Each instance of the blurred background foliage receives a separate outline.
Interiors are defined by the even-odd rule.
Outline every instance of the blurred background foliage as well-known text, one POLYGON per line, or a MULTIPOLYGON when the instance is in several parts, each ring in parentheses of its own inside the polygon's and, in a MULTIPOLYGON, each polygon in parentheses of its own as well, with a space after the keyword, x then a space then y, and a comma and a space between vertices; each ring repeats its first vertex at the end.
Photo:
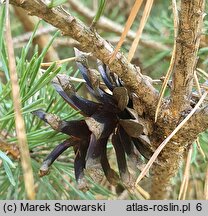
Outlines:
MULTIPOLYGON (((55 29, 43 21, 39 22, 37 18, 27 16, 27 14, 16 8, 10 8, 12 33, 15 49, 16 61, 22 100, 22 111, 26 125, 27 137, 32 160, 32 164, 36 187, 37 199, 144 199, 139 193, 132 195, 123 190, 119 191, 115 188, 107 183, 106 179, 99 185, 93 182, 89 179, 92 187, 88 192, 84 193, 76 188, 74 176, 73 164, 74 154, 72 149, 68 149, 65 153, 60 156, 56 162, 52 165, 50 174, 42 178, 39 178, 38 171, 43 160, 52 149, 65 138, 65 135, 55 132, 50 128, 31 114, 32 111, 42 108, 48 112, 58 114, 61 118, 69 120, 83 118, 80 114, 69 107, 60 97, 50 85, 51 79, 58 73, 65 73, 74 77, 80 77, 74 62, 66 63, 57 68, 54 64, 47 68, 41 68, 41 63, 44 62, 68 58, 74 56, 73 46, 80 46, 71 39, 63 36, 55 29), (34 38, 35 34, 40 36, 34 38)), ((0 4, 0 125, 0 199, 25 199, 26 197, 22 172, 18 155, 16 135, 14 121, 13 104, 11 96, 11 90, 6 47, 4 40, 5 16, 4 6, 0 4), (7 150, 6 145, 9 146, 7 150)), ((161 0, 155 0, 147 23, 142 36, 142 40, 139 46, 132 62, 142 68, 143 73, 149 76, 153 79, 159 79, 165 75, 169 65, 174 38, 173 19, 171 5, 171 1, 161 0)), ((208 133, 206 132, 199 136, 199 141, 202 149, 195 143, 192 157, 189 184, 186 199, 203 199, 204 195, 204 187, 206 176, 208 149, 208 133)), ((103 16, 110 20, 122 30, 135 0, 119 0, 109 1, 107 0, 103 16)), ((204 71, 208 72, 208 20, 206 16, 204 23, 204 27, 200 45, 198 67, 204 71)), ((119 39, 119 34, 115 33, 113 28, 107 31, 104 27, 98 27, 97 30, 103 37, 114 45, 116 45, 119 39)), ((70 1, 54 1, 54 4, 61 4, 64 2, 63 6, 87 25, 91 25, 89 19, 69 4, 70 1)), ((184 169, 183 163, 177 177, 173 179, 174 182, 171 197, 173 199, 177 199, 183 177, 184 169)), ((81 4, 92 11, 96 11, 98 7, 98 0, 80 0, 76 2, 81 4)), ((122 53, 127 54, 133 40, 128 37, 122 47, 122 53)), ((141 8, 131 30, 135 32, 137 30, 143 9, 141 8)), ((85 94, 84 87, 81 87, 80 83, 74 82, 81 95, 85 94)), ((109 142, 109 152, 113 162, 114 155, 109 142)), ((201 77, 199 80, 204 81, 206 77, 201 77)), ((205 8, 208 9, 208 3, 205 8)))

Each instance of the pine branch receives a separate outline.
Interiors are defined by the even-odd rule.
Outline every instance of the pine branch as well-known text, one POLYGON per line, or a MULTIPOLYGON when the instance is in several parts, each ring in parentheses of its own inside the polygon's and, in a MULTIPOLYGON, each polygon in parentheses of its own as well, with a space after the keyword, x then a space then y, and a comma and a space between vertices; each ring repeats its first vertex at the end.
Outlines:
MULTIPOLYGON (((93 56, 99 59, 107 65, 111 71, 116 73, 120 77, 131 92, 136 94, 136 100, 138 103, 138 110, 142 113, 145 109, 145 117, 150 127, 148 135, 151 141, 152 146, 156 149, 161 142, 171 133, 180 122, 182 122, 191 111, 192 107, 189 106, 192 88, 193 71, 196 64, 196 59, 199 42, 199 34, 201 30, 201 25, 203 18, 203 13, 197 11, 202 11, 203 5, 205 1, 199 0, 194 1, 182 0, 179 29, 178 36, 176 42, 176 59, 174 63, 172 95, 173 99, 170 104, 172 113, 170 112, 167 99, 161 108, 161 112, 158 117, 158 120, 155 124, 153 121, 155 110, 158 99, 158 93, 152 85, 148 77, 143 76, 140 72, 140 68, 137 68, 128 62, 124 55, 118 53, 114 61, 109 63, 110 56, 113 52, 113 47, 105 40, 77 19, 60 7, 54 8, 48 8, 42 0, 10 0, 11 4, 21 7, 27 11, 31 15, 38 16, 57 28, 61 30, 62 34, 70 37, 79 42, 81 49, 87 52, 91 52, 93 56), (185 9, 185 4, 190 10, 185 9), (182 110, 187 110, 181 115, 182 110)), ((199 109, 173 137, 160 154, 157 159, 159 163, 153 163, 153 173, 151 199, 167 199, 168 189, 171 184, 171 178, 174 177, 178 170, 186 147, 194 141, 200 132, 204 131, 208 126, 207 122, 208 116, 207 107, 199 109)))
MULTIPOLYGON (((120 36, 122 34, 123 30, 123 26, 122 26, 114 21, 113 21, 108 18, 104 16, 102 16, 98 22, 97 24, 97 28, 102 29, 105 31, 108 31, 113 32, 118 35, 120 36)), ((95 12, 86 7, 86 6, 79 1, 77 0, 68 0, 69 3, 71 8, 81 15, 85 17, 87 21, 91 22, 95 14, 95 12)), ((165 51, 169 50, 169 47, 163 44, 153 40, 148 39, 148 40, 141 39, 140 43, 141 43, 142 46, 156 50, 161 51, 165 51)), ((136 36, 136 32, 129 30, 127 36, 127 40, 128 38, 131 42, 132 41, 134 40, 136 36)))
POLYGON ((175 64, 174 62, 175 67, 173 73, 173 86, 171 94, 172 100, 171 107, 173 115, 178 117, 182 111, 188 108, 190 104, 190 99, 193 85, 194 71, 196 67, 197 61, 197 54, 200 42, 203 20, 204 16, 205 0, 182 0, 181 3, 179 17, 179 22, 178 35, 176 39, 176 53, 175 64))
MULTIPOLYGON (((165 109, 162 110, 165 117, 165 112, 169 113, 166 115, 170 122, 168 129, 167 128, 167 122, 162 124, 161 133, 165 133, 165 137, 169 134, 168 130, 174 130, 178 123, 187 116, 194 110, 190 105, 192 92, 194 72, 197 62, 197 54, 199 46, 203 20, 205 0, 181 0, 181 6, 179 16, 178 34, 176 40, 176 52, 173 70, 173 83, 171 91, 170 103, 166 111, 165 109)), ((189 121, 185 124, 179 133, 175 135, 165 147, 158 157, 159 164, 153 164, 153 175, 151 193, 151 199, 167 199, 170 193, 171 180, 176 174, 183 159, 183 155, 186 147, 194 142, 200 132, 204 131, 208 126, 205 119, 207 118, 207 109, 203 109, 191 117, 189 121)), ((154 146, 158 147, 157 141, 155 141, 154 146)), ((161 134, 156 134, 155 137, 157 136, 161 137, 161 134)))
POLYGON ((154 115, 155 106, 158 96, 158 94, 154 87, 150 84, 149 80, 142 76, 139 68, 135 68, 132 64, 128 63, 127 59, 120 53, 118 53, 115 60, 111 63, 109 63, 109 58, 113 51, 113 47, 106 41, 95 32, 92 31, 86 26, 76 18, 69 13, 64 10, 60 7, 54 8, 49 8, 45 5, 43 1, 39 0, 31 1, 33 0, 26 0, 22 1, 18 0, 10 0, 10 3, 16 6, 21 7, 26 10, 28 14, 37 16, 41 18, 47 22, 61 30, 63 35, 66 35, 71 37, 79 42, 82 48, 88 52, 92 52, 95 57, 99 59, 107 65, 111 71, 115 72, 124 82, 129 89, 140 97, 142 102, 143 102, 150 112, 154 115))

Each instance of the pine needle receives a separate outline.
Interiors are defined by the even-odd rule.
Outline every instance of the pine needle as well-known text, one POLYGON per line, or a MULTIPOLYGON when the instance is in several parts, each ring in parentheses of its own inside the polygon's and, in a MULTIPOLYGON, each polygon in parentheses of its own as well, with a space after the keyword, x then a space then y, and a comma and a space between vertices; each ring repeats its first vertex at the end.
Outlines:
POLYGON ((202 92, 201 89, 198 78, 195 70, 194 73, 194 78, 196 85, 196 87, 200 97, 202 96, 202 92))
POLYGON ((205 179, 204 192, 204 199, 207 200, 208 200, 208 165, 207 167, 206 175, 205 179))
POLYGON ((96 25, 96 24, 99 20, 103 13, 105 6, 106 1, 104 0, 99 0, 99 6, 95 16, 90 27, 92 30, 96 25))
POLYGON ((191 146, 188 152, 188 156, 187 157, 185 169, 182 182, 180 189, 179 196, 178 195, 178 200, 185 200, 186 195, 188 186, 189 179, 190 173, 191 158, 193 151, 193 146, 191 146))
POLYGON ((9 1, 7 0, 6 3, 6 40, 8 55, 9 64, 9 68, 11 80, 12 93, 14 109, 15 117, 15 124, 20 153, 22 167, 25 187, 28 199, 32 199, 31 200, 35 199, 35 188, 33 174, 32 170, 30 157, 26 134, 25 125, 21 110, 20 88, 18 82, 18 75, 17 77, 15 58, 13 44, 12 40, 10 23, 9 10, 9 1))
POLYGON ((206 77, 207 80, 208 78, 208 73, 201 69, 202 68, 197 68, 197 71, 203 75, 205 77, 206 77))
POLYGON ((142 186, 136 185, 136 187, 135 187, 138 192, 146 199, 150 199, 150 194, 141 187, 142 186))
POLYGON ((147 0, 144 10, 140 24, 140 25, 137 31, 136 36, 136 37, 133 42, 129 52, 128 57, 129 62, 131 62, 132 59, 134 55, 140 40, 143 30, 149 16, 153 3, 154 0, 147 0))
POLYGON ((201 147, 198 136, 196 140, 197 147, 202 156, 203 156, 204 160, 206 159, 206 156, 202 148, 201 147))
POLYGON ((58 65, 68 62, 71 62, 76 60, 78 58, 76 57, 70 57, 72 58, 68 58, 64 59, 51 62, 41 63, 41 67, 48 67, 55 63, 58 65))
POLYGON ((144 0, 136 0, 132 8, 129 16, 124 29, 121 36, 119 41, 109 61, 111 63, 114 59, 119 50, 123 43, 128 33, 128 32, 132 25, 140 8, 143 1, 144 0))
POLYGON ((172 0, 172 4, 174 17, 174 37, 175 37, 173 50, 171 59, 169 67, 167 72, 163 83, 160 92, 158 102, 156 109, 155 116, 155 121, 156 123, 157 119, 160 108, 165 91, 166 88, 170 77, 173 70, 175 60, 176 52, 176 39, 178 32, 178 14, 177 9, 176 0, 172 0))
POLYGON ((202 103, 206 97, 207 96, 207 92, 205 92, 200 99, 196 105, 192 110, 186 117, 173 131, 159 146, 154 153, 142 171, 136 181, 136 184, 138 184, 141 180, 149 171, 149 170, 162 150, 166 145, 172 138, 184 125, 191 117, 199 107, 202 103))

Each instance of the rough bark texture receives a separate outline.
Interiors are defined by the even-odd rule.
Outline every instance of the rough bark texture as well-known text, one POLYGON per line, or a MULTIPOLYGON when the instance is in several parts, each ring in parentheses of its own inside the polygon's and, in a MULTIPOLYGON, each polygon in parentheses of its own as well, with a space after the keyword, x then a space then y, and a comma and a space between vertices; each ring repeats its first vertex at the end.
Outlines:
MULTIPOLYGON (((121 35, 123 31, 123 26, 122 26, 103 16, 101 16, 101 17, 98 22, 97 21, 96 27, 100 28, 105 31, 113 32, 116 34, 121 35)), ((88 8, 87 8, 80 2, 76 0, 68 0, 69 3, 71 8, 73 9, 81 15, 84 16, 88 23, 91 23, 96 13, 88 8)), ((170 48, 158 42, 153 41, 149 39, 147 40, 141 39, 140 42, 140 44, 148 48, 161 51, 162 50, 166 51, 170 48)), ((136 36, 136 32, 129 30, 127 37, 130 41, 133 41, 136 36)), ((109 2, 106 6, 109 4, 115 4, 115 2, 114 1, 110 2, 109 0, 109 2)), ((144 36, 144 38, 148 38, 146 37, 144 36)))
POLYGON ((152 104, 156 104, 157 99, 158 95, 156 90, 152 86, 147 79, 144 78, 140 73, 139 68, 134 67, 132 64, 128 63, 127 59, 123 55, 118 52, 117 57, 110 65, 109 62, 109 58, 113 51, 113 47, 95 32, 92 31, 80 21, 67 12, 61 8, 54 8, 50 9, 41 1, 36 0, 34 1, 30 0, 20 1, 14 0, 10 0, 10 4, 11 3, 17 6, 21 6, 23 9, 27 10, 29 15, 35 15, 43 19, 47 22, 60 29, 63 35, 71 36, 73 38, 78 41, 83 49, 93 53, 95 57, 96 57, 108 65, 110 70, 118 74, 118 75, 125 83, 127 87, 140 96, 147 106, 152 109, 152 104))
POLYGON ((174 116, 178 117, 181 111, 185 110, 190 105, 190 101, 194 71, 197 63, 197 54, 200 42, 201 32, 202 25, 203 21, 205 2, 204 0, 182 0, 181 3, 179 15, 179 20, 178 35, 176 39, 176 56, 174 65, 173 82, 173 86, 171 96, 172 101, 171 108, 174 116))
MULTIPOLYGON (((161 138, 170 134, 179 123, 180 119, 190 111, 190 103, 192 88, 193 76, 197 61, 197 54, 199 46, 201 30, 202 26, 205 2, 204 0, 182 0, 180 9, 178 35, 176 39, 176 59, 174 64, 173 79, 173 83, 171 95, 171 101, 169 105, 169 115, 165 117, 165 118, 161 125, 161 134, 152 135, 154 139, 156 136, 161 138), (169 127, 166 126, 168 123, 169 127)), ((153 171, 153 175, 151 197, 153 199, 164 199, 168 197, 170 191, 171 179, 176 175, 183 158, 183 154, 188 144, 192 144, 200 131, 197 131, 197 125, 191 124, 188 126, 189 130, 182 129, 166 146, 159 156, 158 159, 160 165, 154 165, 152 169, 153 171), (190 129, 194 126, 194 130, 190 129)), ((156 141, 152 143, 157 147, 163 140, 156 141)))
MULTIPOLYGON (((26 10, 29 14, 37 16, 61 30, 62 34, 69 36, 78 41, 83 50, 90 52, 97 58, 102 61, 123 80, 127 88, 136 95, 134 99, 136 109, 140 114, 144 113, 143 118, 148 124, 148 130, 150 139, 155 149, 166 138, 185 117, 191 111, 190 103, 193 73, 196 63, 199 40, 199 35, 201 30, 205 0, 181 0, 180 20, 178 32, 176 60, 173 75, 173 86, 170 100, 164 100, 163 108, 158 117, 158 121, 154 123, 154 115, 158 97, 158 93, 151 84, 150 79, 142 75, 139 68, 137 68, 128 62, 124 55, 118 53, 114 61, 109 64, 109 58, 113 51, 113 47, 97 34, 96 32, 92 31, 77 19, 61 8, 56 8, 50 9, 40 0, 10 0, 11 4, 21 7, 26 10)), ((158 158, 158 163, 154 164, 152 169, 153 173, 152 180, 151 199, 167 199, 172 177, 174 177, 177 172, 182 159, 183 154, 187 146, 195 140, 198 134, 208 128, 208 108, 206 107, 197 111, 194 115, 172 139, 162 151, 158 158)))
MULTIPOLYGON (((152 167, 153 173, 152 186, 151 195, 151 199, 167 199, 171 190, 171 181, 172 177, 176 174, 181 163, 183 158, 184 153, 189 145, 191 145, 196 138, 197 138, 198 134, 208 128, 208 107, 206 106, 195 113, 192 117, 176 135, 166 146, 162 152, 158 159, 158 164, 154 164, 153 169, 152 167), (203 126, 202 126, 201 122, 204 122, 203 126)), ((155 137, 157 136, 155 133, 155 137)))

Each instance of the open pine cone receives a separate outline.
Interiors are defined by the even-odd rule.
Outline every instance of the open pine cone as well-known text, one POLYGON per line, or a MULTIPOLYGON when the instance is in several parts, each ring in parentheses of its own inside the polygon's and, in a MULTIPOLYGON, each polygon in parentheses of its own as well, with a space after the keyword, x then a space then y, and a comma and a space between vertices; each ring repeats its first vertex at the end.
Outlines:
POLYGON ((40 169, 40 175, 42 176, 48 173, 50 165, 56 160, 58 156, 68 148, 73 146, 75 155, 74 166, 76 180, 80 189, 85 191, 89 188, 84 174, 89 174, 94 181, 99 182, 105 174, 107 179, 111 184, 116 185, 122 182, 125 187, 132 188, 134 184, 134 180, 130 174, 129 169, 135 170, 139 160, 140 154, 149 159, 152 154, 149 140, 145 132, 145 126, 142 122, 141 119, 133 109, 131 96, 123 85, 122 81, 104 65, 99 60, 97 61, 99 73, 95 70, 88 68, 86 57, 83 53, 75 48, 75 54, 78 58, 77 65, 86 83, 86 85, 90 93, 98 102, 91 101, 81 97, 75 92, 75 89, 67 75, 57 75, 52 82, 52 84, 61 97, 71 106, 81 112, 85 118, 84 120, 63 121, 57 116, 53 114, 48 114, 41 110, 34 111, 34 114, 47 123, 55 130, 69 135, 69 138, 57 146, 48 156, 44 161, 40 169), (107 154, 107 143, 110 138, 116 154, 118 168, 120 176, 110 167, 107 154), (101 75, 104 84, 100 82, 99 75, 101 75), (128 157, 128 164, 126 159, 128 157))

